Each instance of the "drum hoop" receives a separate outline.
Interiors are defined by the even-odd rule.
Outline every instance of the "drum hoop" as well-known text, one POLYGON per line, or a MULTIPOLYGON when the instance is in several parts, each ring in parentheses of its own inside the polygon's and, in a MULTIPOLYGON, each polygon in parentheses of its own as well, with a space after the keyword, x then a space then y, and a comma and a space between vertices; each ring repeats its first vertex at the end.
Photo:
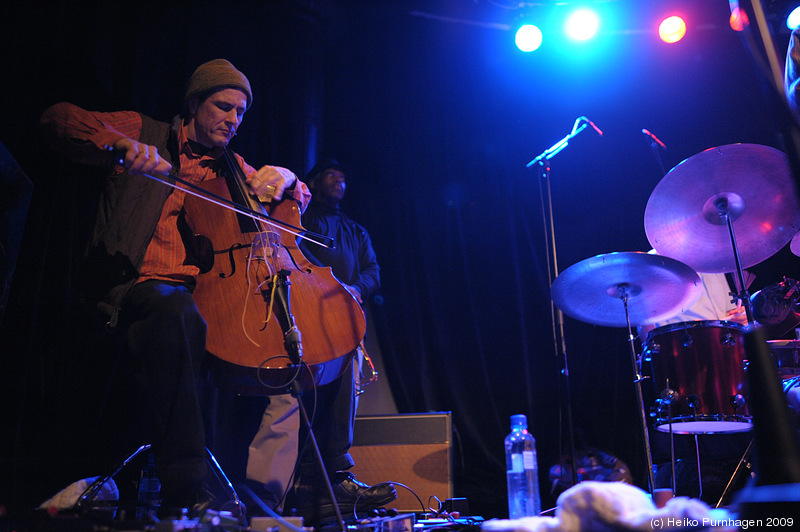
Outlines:
POLYGON ((700 320, 698 321, 680 322, 668 324, 651 330, 647 335, 648 340, 658 335, 678 330, 707 328, 734 329, 743 333, 746 329, 744 325, 735 322, 720 320, 700 320))
POLYGON ((753 427, 753 419, 751 415, 733 414, 714 414, 712 415, 688 415, 671 418, 658 418, 652 427, 659 432, 670 432, 669 426, 672 425, 671 431, 677 434, 717 434, 743 432, 747 430, 745 427, 753 427), (742 425, 742 430, 727 430, 701 431, 684 428, 691 423, 700 423, 704 424, 725 423, 742 425))
POLYGON ((658 426, 671 423, 676 424, 680 423, 699 422, 715 422, 720 421, 744 423, 752 423, 752 415, 740 414, 683 414, 671 418, 665 417, 656 417, 653 425, 658 426))

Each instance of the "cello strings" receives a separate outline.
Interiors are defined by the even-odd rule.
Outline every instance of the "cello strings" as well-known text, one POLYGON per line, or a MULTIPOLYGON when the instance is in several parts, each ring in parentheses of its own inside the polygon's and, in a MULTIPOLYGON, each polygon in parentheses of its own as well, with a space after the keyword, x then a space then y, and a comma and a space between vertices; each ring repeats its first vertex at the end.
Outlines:
MULTIPOLYGON (((241 322, 243 331, 248 340, 256 346, 261 348, 261 345, 251 337, 247 330, 246 325, 247 305, 249 298, 258 294, 266 283, 273 279, 277 270, 274 264, 270 263, 266 251, 267 247, 262 245, 257 248, 251 243, 250 250, 252 251, 248 255, 246 269, 246 277, 247 281, 245 297, 243 302, 241 322), (253 270, 257 270, 258 263, 254 264, 254 257, 258 253, 262 253, 260 259, 268 269, 270 274, 265 277, 264 280, 259 282, 255 289, 251 290, 253 284, 252 280, 253 270)), ((272 288, 270 292, 269 303, 265 320, 261 324, 265 327, 268 323, 271 317, 272 313, 276 283, 273 282, 272 288)), ((274 248, 270 247, 273 252, 272 257, 274 260, 274 248)))
POLYGON ((193 183, 184 180, 172 174, 166 176, 184 186, 179 186, 157 176, 145 173, 141 175, 170 187, 176 189, 253 219, 267 224, 279 230, 285 231, 295 236, 326 248, 332 248, 332 239, 300 228, 296 228, 284 222, 270 217, 265 213, 252 210, 214 194, 193 183))

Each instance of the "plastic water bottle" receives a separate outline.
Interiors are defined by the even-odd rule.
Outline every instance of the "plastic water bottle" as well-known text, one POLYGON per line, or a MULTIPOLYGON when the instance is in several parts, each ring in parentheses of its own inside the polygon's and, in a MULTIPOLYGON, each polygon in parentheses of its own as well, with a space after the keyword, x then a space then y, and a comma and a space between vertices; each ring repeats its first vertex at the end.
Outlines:
POLYGON ((505 439, 505 445, 509 514, 510 520, 528 516, 537 516, 541 510, 540 496, 539 492, 537 459, 534 439, 527 429, 527 419, 525 415, 512 415, 511 420, 511 432, 505 439))

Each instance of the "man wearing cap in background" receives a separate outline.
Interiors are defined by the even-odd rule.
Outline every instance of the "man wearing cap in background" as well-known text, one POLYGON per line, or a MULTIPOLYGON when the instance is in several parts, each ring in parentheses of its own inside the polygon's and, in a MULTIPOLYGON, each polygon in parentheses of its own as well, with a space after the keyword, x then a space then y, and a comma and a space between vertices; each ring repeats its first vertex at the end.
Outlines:
MULTIPOLYGON (((203 503, 202 480, 206 472, 205 436, 200 394, 200 367, 205 352, 206 322, 199 313, 191 294, 199 268, 186 262, 187 252, 178 227, 185 195, 142 174, 174 174, 186 181, 199 182, 217 177, 222 170, 223 155, 253 100, 249 80, 227 60, 217 59, 200 65, 189 79, 181 113, 170 123, 157 121, 136 112, 90 112, 68 103, 58 103, 44 112, 41 121, 53 147, 78 163, 112 166, 112 154, 117 164, 103 193, 91 237, 84 276, 92 283, 84 291, 105 315, 110 328, 125 330, 125 355, 135 361, 139 388, 161 487, 163 515, 203 503)), ((257 170, 236 154, 232 155, 244 171, 251 192, 263 200, 292 196, 305 208, 310 197, 307 187, 285 168, 264 166, 257 170)))
MULTIPOLYGON (((299 245, 307 258, 316 265, 331 267, 334 275, 361 305, 380 288, 379 268, 368 232, 339 209, 346 190, 346 170, 338 161, 329 159, 320 162, 308 173, 305 180, 312 192, 312 200, 302 217, 303 228, 332 238, 336 245, 331 249, 301 241, 299 245)), ((356 373, 352 361, 341 378, 314 390, 307 390, 302 397, 308 413, 314 412, 313 431, 342 516, 352 516, 356 500, 360 512, 381 507, 397 498, 396 490, 390 482, 369 486, 357 480, 349 470, 355 465, 349 450, 352 445, 356 408, 356 373)), ((290 456, 297 448, 297 443, 281 426, 289 426, 288 419, 295 418, 293 427, 299 426, 301 451, 293 500, 288 501, 287 508, 294 507, 311 523, 335 516, 335 510, 322 478, 304 427, 299 423, 296 405, 291 411, 280 407, 283 402, 274 400, 266 409, 261 427, 249 447, 247 470, 248 483, 259 482, 258 491, 272 491, 272 502, 279 501, 282 493, 275 493, 275 488, 291 479, 291 470, 282 474, 269 464, 275 464, 274 456, 290 456)))

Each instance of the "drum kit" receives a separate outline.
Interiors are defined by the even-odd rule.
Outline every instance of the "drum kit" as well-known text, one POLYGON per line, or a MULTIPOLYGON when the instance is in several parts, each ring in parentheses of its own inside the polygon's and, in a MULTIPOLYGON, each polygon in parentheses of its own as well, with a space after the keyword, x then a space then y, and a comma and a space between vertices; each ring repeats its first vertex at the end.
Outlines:
MULTIPOLYGON (((706 150, 679 163, 657 184, 646 205, 644 224, 646 235, 655 252, 617 252, 591 257, 569 267, 556 278, 550 289, 554 304, 562 311, 575 319, 595 325, 628 328, 634 375, 649 467, 652 472, 647 416, 641 390, 642 371, 648 369, 656 400, 652 410, 654 430, 680 434, 711 434, 747 431, 752 426, 747 404, 746 361, 743 338, 747 326, 718 319, 674 323, 652 329, 642 341, 642 355, 636 353, 633 328, 673 321, 698 301, 704 289, 699 273, 732 274, 741 291, 735 295, 746 309, 747 324, 754 324, 753 309, 743 271, 769 259, 791 242, 791 251, 800 257, 800 211, 795 180, 786 155, 775 148, 752 144, 731 144, 706 150)), ((782 377, 800 375, 800 340, 775 340, 770 346, 782 369, 782 377)))

